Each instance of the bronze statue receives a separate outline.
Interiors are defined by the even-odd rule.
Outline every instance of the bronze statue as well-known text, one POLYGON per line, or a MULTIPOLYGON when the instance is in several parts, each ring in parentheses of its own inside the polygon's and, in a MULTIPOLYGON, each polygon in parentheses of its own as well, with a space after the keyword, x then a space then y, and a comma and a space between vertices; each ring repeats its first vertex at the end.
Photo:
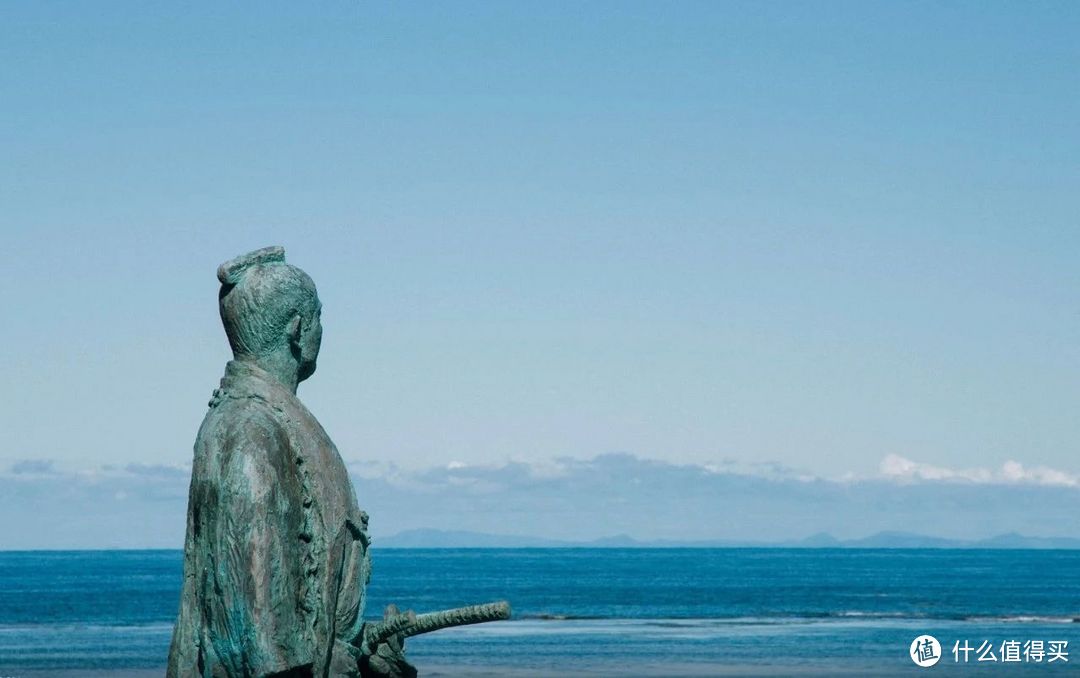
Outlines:
POLYGON ((218 268, 220 314, 233 354, 196 438, 189 501, 180 607, 168 659, 167 677, 362 676, 416 676, 416 671, 404 658, 404 638, 443 627, 509 617, 505 603, 420 615, 388 608, 382 622, 364 624, 365 588, 371 574, 366 514, 360 510, 342 458, 321 425, 296 396, 297 384, 314 374, 321 341, 321 307, 314 283, 306 273, 284 262, 284 248, 269 247, 235 258, 218 268))

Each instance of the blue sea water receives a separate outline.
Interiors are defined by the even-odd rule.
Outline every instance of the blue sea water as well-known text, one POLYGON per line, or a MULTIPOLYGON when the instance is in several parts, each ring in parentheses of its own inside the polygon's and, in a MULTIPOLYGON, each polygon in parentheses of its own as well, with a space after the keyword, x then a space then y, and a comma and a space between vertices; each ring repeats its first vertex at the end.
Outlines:
MULTIPOLYGON (((929 670, 938 673, 1056 675, 1080 670, 1080 551, 762 549, 376 549, 367 615, 376 618, 390 601, 420 612, 501 599, 512 602, 513 620, 448 630, 408 640, 408 657, 429 675, 910 675, 929 670), (1068 660, 1003 662, 1002 641, 1067 641, 1068 660), (917 668, 908 655, 912 639, 926 632, 943 645, 941 662, 929 669, 917 668), (986 640, 998 661, 956 661, 951 648, 959 640, 977 648, 986 640)), ((0 676, 162 675, 178 599, 181 568, 180 551, 0 552, 0 676)))

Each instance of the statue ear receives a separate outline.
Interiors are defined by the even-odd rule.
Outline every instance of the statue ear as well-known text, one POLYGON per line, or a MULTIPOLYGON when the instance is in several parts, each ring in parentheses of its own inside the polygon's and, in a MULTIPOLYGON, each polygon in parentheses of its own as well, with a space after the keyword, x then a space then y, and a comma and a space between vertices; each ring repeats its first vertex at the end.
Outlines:
POLYGON ((298 313, 292 317, 287 326, 286 330, 290 343, 295 345, 299 343, 301 334, 301 318, 299 313, 298 313))

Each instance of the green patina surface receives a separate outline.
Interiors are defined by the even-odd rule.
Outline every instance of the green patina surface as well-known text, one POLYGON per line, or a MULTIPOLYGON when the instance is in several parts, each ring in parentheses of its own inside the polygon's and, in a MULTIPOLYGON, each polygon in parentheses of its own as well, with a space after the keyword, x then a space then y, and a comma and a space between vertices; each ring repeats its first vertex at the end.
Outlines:
POLYGON ((361 511, 340 454, 318 421, 296 396, 297 385, 315 372, 322 334, 321 307, 313 280, 303 271, 286 263, 282 247, 269 247, 237 257, 218 268, 220 313, 233 354, 196 438, 189 501, 181 601, 168 661, 168 678, 275 676, 413 676, 417 671, 404 660, 405 637, 450 626, 509 617, 505 603, 417 616, 389 607, 381 624, 363 625, 364 592, 371 573, 366 514, 361 511))

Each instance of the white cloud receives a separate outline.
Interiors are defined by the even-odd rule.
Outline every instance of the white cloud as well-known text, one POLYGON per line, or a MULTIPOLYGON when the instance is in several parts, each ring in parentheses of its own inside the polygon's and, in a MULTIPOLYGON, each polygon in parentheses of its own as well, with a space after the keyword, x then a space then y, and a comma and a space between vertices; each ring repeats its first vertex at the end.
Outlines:
POLYGON ((1080 487, 1080 476, 1042 466, 1028 468, 1019 462, 1010 460, 1004 463, 1000 469, 974 468, 957 469, 914 461, 898 455, 890 454, 883 459, 880 465, 881 475, 890 480, 902 482, 927 481, 943 481, 966 482, 984 484, 1026 484, 1061 487, 1080 487))
MULTIPOLYGON (((824 531, 841 538, 860 537, 880 531, 919 531, 945 537, 974 539, 1010 532, 1041 536, 1080 536, 1080 529, 1059 519, 1080 512, 1080 477, 1063 471, 1009 461, 997 470, 974 468, 959 469, 917 462, 895 454, 884 457, 877 475, 831 479, 810 476, 771 463, 675 464, 623 454, 607 454, 588 459, 562 458, 535 464, 519 461, 488 465, 448 464, 410 471, 389 463, 351 461, 348 466, 361 508, 369 512, 375 539, 412 529, 461 530, 579 541, 623 533, 642 539, 725 539, 764 542, 793 539, 824 531)), ((183 538, 189 469, 179 466, 127 465, 72 469, 46 463, 19 463, 0 470, 0 513, 8 517, 0 527, 0 548, 179 547, 183 538)))
POLYGON ((1042 485, 1075 487, 1080 485, 1080 477, 1063 471, 1040 466, 1028 469, 1018 462, 1008 461, 1002 466, 1001 476, 1013 482, 1028 482, 1042 485))

